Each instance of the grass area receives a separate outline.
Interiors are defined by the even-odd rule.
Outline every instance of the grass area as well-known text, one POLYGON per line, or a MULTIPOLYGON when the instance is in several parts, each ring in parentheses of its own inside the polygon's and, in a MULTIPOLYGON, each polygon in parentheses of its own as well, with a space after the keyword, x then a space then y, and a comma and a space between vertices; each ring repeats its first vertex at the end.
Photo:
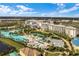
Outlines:
POLYGON ((47 56, 59 56, 61 54, 59 53, 55 53, 51 52, 53 53, 47 52, 44 54, 47 56))
POLYGON ((21 44, 10 39, 4 38, 0 38, 0 41, 4 43, 8 44, 16 48, 17 52, 20 48, 23 48, 25 46, 21 44))
POLYGON ((64 33, 62 33, 54 32, 55 35, 59 35, 58 36, 63 38, 67 40, 67 41, 71 41, 71 38, 69 36, 64 33))
POLYGON ((33 31, 35 32, 30 32, 32 33, 36 35, 36 36, 40 36, 41 38, 41 36, 46 37, 56 38, 60 39, 52 32, 51 32, 47 31, 49 32, 43 31, 33 31))

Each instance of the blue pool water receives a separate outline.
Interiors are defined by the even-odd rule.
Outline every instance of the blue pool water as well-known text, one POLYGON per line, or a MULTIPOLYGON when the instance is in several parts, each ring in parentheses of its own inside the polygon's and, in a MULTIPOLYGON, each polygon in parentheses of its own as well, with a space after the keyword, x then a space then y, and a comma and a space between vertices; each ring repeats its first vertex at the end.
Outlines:
POLYGON ((9 56, 20 56, 16 53, 18 52, 13 51, 15 52, 10 53, 9 56))
POLYGON ((12 39, 14 39, 16 41, 21 41, 19 42, 26 41, 26 37, 25 36, 17 35, 18 36, 11 35, 12 39))
POLYGON ((11 32, 3 32, 2 30, 1 34, 6 37, 10 37, 9 33, 11 32))
POLYGON ((74 44, 75 46, 79 46, 79 37, 75 37, 74 39, 73 37, 72 44, 74 44))
POLYGON ((19 42, 23 42, 26 41, 27 38, 24 36, 15 34, 11 32, 7 31, 1 31, 1 35, 2 35, 7 38, 10 38, 14 40, 19 42), (10 34, 11 33, 13 34, 10 34))

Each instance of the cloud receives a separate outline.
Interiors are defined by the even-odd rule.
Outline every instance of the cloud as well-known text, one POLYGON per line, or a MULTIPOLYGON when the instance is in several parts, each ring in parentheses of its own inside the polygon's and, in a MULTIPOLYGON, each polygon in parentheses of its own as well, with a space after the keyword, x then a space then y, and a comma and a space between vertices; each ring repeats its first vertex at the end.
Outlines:
POLYGON ((11 11, 10 7, 8 6, 0 5, 0 13, 7 13, 11 11))
POLYGON ((22 14, 26 14, 29 13, 27 14, 31 13, 29 14, 34 13, 36 12, 33 12, 33 9, 25 6, 23 5, 18 5, 15 7, 20 8, 18 10, 14 10, 11 12, 9 13, 13 15, 16 14, 20 15, 22 14))
POLYGON ((79 3, 78 3, 76 4, 75 5, 75 6, 79 6, 79 3))
POLYGON ((17 16, 15 15, 20 16, 25 15, 26 16, 30 15, 31 16, 36 13, 38 12, 33 11, 34 9, 27 7, 23 5, 17 5, 13 7, 6 5, 0 5, 0 17, 1 15, 4 16, 2 15, 9 16, 17 16))
POLYGON ((75 14, 72 16, 76 17, 79 17, 79 14, 75 14))
POLYGON ((56 5, 58 6, 57 9, 58 10, 64 9, 66 5, 63 3, 57 3, 56 5))
POLYGON ((78 9, 79 7, 71 7, 73 8, 65 9, 58 12, 60 13, 67 13, 78 9))
POLYGON ((15 15, 19 13, 19 11, 15 10, 11 11, 13 12, 9 12, 9 15, 15 15))
POLYGON ((16 14, 15 11, 17 11, 13 8, 9 6, 5 5, 0 5, 0 12, 1 16, 2 14, 6 15, 7 13, 7 15, 12 14, 16 14))
POLYGON ((16 7, 21 9, 19 10, 26 11, 32 11, 33 9, 25 6, 23 5, 17 5, 16 7))
POLYGON ((68 9, 64 9, 59 11, 59 13, 66 13, 77 10, 78 8, 79 10, 79 4, 74 4, 76 5, 68 9))
POLYGON ((66 6, 62 3, 57 3, 57 6, 66 6))

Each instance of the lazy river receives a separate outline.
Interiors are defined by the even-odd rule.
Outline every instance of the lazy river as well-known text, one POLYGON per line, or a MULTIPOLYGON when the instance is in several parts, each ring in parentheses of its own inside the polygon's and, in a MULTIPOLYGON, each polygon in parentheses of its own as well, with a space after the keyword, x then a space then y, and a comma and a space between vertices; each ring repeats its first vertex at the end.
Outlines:
POLYGON ((1 31, 1 35, 4 37, 13 39, 14 41, 21 42, 25 42, 27 40, 26 36, 22 35, 19 35, 12 32, 6 31, 1 31), (12 33, 12 34, 11 35, 11 33, 12 33))

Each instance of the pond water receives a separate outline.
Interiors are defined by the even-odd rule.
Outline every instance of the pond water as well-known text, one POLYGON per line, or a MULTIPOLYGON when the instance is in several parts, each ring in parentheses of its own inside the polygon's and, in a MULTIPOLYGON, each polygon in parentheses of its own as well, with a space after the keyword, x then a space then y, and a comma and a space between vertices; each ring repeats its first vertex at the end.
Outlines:
POLYGON ((15 49, 15 48, 2 42, 0 42, 0 56, 3 55, 4 55, 10 52, 10 51, 14 51, 15 49))
POLYGON ((16 34, 12 32, 6 31, 1 31, 1 35, 7 38, 10 38, 14 40, 19 42, 23 42, 26 41, 27 37, 26 39, 26 36, 16 34))
POLYGON ((75 39, 74 37, 72 41, 71 41, 73 45, 78 46, 79 46, 79 37, 75 37, 75 39))

